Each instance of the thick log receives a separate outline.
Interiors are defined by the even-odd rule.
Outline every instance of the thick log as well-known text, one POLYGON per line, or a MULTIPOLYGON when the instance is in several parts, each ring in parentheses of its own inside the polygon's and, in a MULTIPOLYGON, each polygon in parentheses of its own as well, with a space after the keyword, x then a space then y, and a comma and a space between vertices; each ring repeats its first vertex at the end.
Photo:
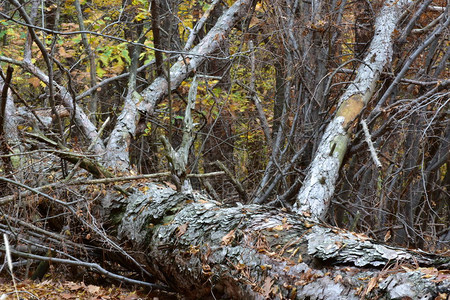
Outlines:
POLYGON ((132 244, 134 249, 143 251, 150 272, 165 284, 189 298, 201 299, 226 297, 233 299, 265 299, 269 298, 314 299, 359 299, 363 297, 383 299, 399 299, 405 297, 416 299, 435 297, 440 293, 450 292, 450 276, 439 271, 436 267, 448 267, 450 259, 379 244, 365 236, 316 223, 305 217, 272 208, 256 205, 240 205, 233 207, 224 206, 200 194, 182 194, 157 183, 149 183, 143 190, 141 185, 129 198, 106 197, 102 201, 105 213, 115 227, 119 238, 132 244))

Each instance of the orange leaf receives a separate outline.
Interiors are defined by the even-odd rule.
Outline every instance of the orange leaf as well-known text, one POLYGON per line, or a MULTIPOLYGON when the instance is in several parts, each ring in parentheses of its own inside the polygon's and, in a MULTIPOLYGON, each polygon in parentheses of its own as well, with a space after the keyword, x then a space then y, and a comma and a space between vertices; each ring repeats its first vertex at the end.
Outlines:
POLYGON ((34 77, 30 78, 29 77, 28 82, 30 82, 31 83, 34 88, 35 88, 39 87, 40 83, 40 80, 38 78, 34 77))

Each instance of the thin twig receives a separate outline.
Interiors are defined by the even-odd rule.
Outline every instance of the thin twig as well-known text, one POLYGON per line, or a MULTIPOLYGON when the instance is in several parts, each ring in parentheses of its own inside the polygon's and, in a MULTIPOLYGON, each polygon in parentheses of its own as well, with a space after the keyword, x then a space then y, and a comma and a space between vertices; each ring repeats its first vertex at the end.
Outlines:
POLYGON ((247 203, 248 201, 248 196, 244 188, 240 182, 234 177, 232 173, 222 162, 218 161, 215 162, 216 166, 217 166, 225 172, 225 173, 230 179, 233 185, 240 196, 244 203, 247 203))
POLYGON ((70 203, 59 200, 49 195, 31 187, 14 180, 9 179, 4 177, 0 177, 0 181, 4 181, 21 187, 31 191, 44 197, 48 199, 53 202, 63 206, 85 226, 99 236, 104 239, 105 242, 113 248, 119 251, 123 255, 127 258, 144 273, 150 276, 152 275, 146 270, 129 254, 116 243, 113 241, 103 232, 96 226, 90 223, 86 220, 79 214, 77 212, 70 204, 70 203))
POLYGON ((363 119, 362 118, 361 123, 365 136, 365 140, 368 145, 371 155, 372 158, 377 168, 381 169, 382 167, 382 165, 379 159, 373 144, 371 137, 366 121, 363 119))
MULTIPOLYGON (((23 252, 10 249, 10 253, 14 255, 19 257, 31 259, 35 259, 41 261, 45 261, 70 265, 80 266, 88 268, 114 279, 118 280, 120 282, 126 282, 132 284, 154 288, 161 290, 170 290, 167 286, 151 283, 133 279, 110 272, 103 268, 99 265, 95 263, 91 263, 80 261, 76 261, 68 259, 64 259, 42 256, 23 252)), ((1 246, 0 251, 4 252, 5 248, 1 246)))

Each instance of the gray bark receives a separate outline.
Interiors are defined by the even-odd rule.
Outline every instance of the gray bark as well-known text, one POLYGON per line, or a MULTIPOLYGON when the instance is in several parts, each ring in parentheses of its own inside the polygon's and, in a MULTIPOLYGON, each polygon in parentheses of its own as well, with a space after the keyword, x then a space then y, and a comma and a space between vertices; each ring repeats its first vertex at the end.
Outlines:
POLYGON ((107 152, 104 158, 105 163, 107 166, 120 171, 125 171, 130 168, 129 150, 131 139, 136 130, 136 127, 139 117, 136 107, 142 97, 136 92, 136 83, 138 59, 141 52, 141 46, 135 45, 133 50, 132 63, 130 69, 130 76, 128 80, 128 90, 123 109, 118 119, 115 127, 110 135, 107 146, 107 152))
POLYGON ((405 297, 416 299, 430 299, 438 294, 450 291, 450 280, 435 268, 421 269, 418 265, 448 267, 450 259, 378 244, 366 236, 315 223, 309 219, 272 208, 255 205, 227 207, 200 194, 188 194, 178 193, 159 184, 149 183, 147 193, 137 191, 127 198, 104 198, 102 204, 105 214, 114 222, 120 239, 131 242, 135 250, 145 251, 148 266, 153 274, 163 283, 188 298, 204 299, 225 297, 231 299, 306 299, 358 299, 362 297, 382 299, 399 299, 405 297))
POLYGON ((338 112, 335 117, 327 127, 320 143, 314 159, 311 164, 308 174, 298 195, 294 210, 299 213, 309 212, 313 218, 322 219, 327 212, 331 198, 334 193, 335 185, 344 156, 350 139, 348 129, 357 118, 374 93, 377 81, 384 66, 390 62, 392 56, 393 34, 399 20, 398 15, 406 1, 386 1, 375 22, 375 33, 366 57, 358 69, 356 77, 340 99, 338 112))
MULTIPOLYGON (((5 108, 5 118, 4 129, 5 137, 8 142, 9 146, 14 150, 19 152, 20 150, 19 148, 20 144, 19 133, 17 127, 17 120, 15 117, 16 109, 12 95, 10 89, 8 91, 5 108)), ((4 87, 4 81, 0 76, 0 91, 2 91, 4 87)))
MULTIPOLYGON (((89 119, 80 106, 76 104, 74 100, 71 96, 69 92, 65 87, 54 82, 53 83, 59 92, 63 104, 66 108, 73 116, 74 121, 79 127, 90 144, 94 144, 92 150, 95 154, 99 155, 103 155, 105 152, 105 147, 102 140, 98 134, 97 129, 93 123, 89 119)), ((42 81, 48 85, 49 85, 49 77, 41 70, 32 64, 30 63, 24 62, 18 64, 22 66, 22 67, 36 76, 42 81)))

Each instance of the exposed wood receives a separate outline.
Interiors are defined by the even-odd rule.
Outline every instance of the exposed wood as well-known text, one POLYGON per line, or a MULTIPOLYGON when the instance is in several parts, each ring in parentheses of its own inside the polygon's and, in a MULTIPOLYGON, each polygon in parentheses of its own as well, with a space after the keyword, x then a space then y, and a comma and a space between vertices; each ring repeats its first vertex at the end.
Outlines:
POLYGON ((367 124, 365 120, 361 120, 361 124, 364 132, 366 142, 369 148, 371 155, 373 161, 377 167, 377 168, 381 169, 382 167, 382 165, 378 157, 377 153, 373 144, 369 130, 367 124))

